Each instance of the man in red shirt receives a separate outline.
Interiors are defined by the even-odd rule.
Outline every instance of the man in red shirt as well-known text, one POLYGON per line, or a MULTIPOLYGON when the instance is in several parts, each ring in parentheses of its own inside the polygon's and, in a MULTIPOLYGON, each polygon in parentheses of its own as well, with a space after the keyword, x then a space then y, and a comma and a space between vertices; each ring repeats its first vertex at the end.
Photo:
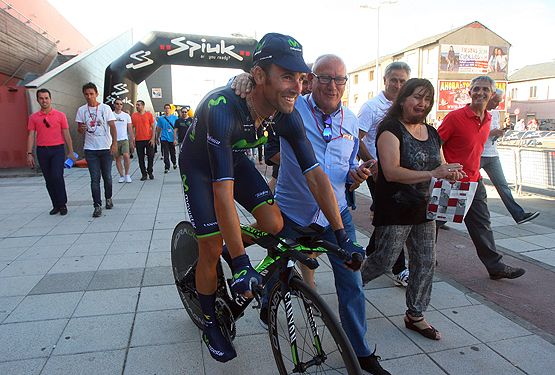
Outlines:
POLYGON ((503 278, 515 279, 525 274, 525 269, 508 266, 502 262, 502 255, 497 252, 493 232, 490 225, 490 215, 487 203, 486 191, 479 172, 481 155, 490 130, 491 116, 486 109, 488 103, 495 92, 495 81, 487 76, 480 76, 472 79, 469 93, 471 97, 471 103, 460 109, 450 112, 445 118, 438 130, 440 136, 443 141, 443 150, 445 158, 448 163, 457 162, 463 165, 463 169, 470 181, 479 182, 474 199, 464 221, 473 242, 476 248, 478 256, 488 271, 491 279, 497 280, 503 278))
POLYGON ((155 136, 154 128, 155 122, 153 117, 150 112, 145 111, 145 102, 139 99, 136 103, 136 108, 137 112, 133 113, 131 117, 133 127, 135 131, 135 147, 137 151, 140 169, 142 174, 141 181, 145 181, 147 178, 147 172, 150 179, 154 179, 153 171, 155 136), (149 163, 145 169, 145 152, 149 163))
POLYGON ((27 163, 31 168, 35 168, 35 161, 33 153, 33 148, 36 135, 36 146, 37 158, 44 177, 49 195, 52 202, 53 208, 49 213, 52 215, 59 213, 62 215, 67 215, 67 197, 63 173, 64 172, 65 148, 65 144, 67 144, 68 150, 68 157, 75 161, 72 142, 69 130, 67 119, 65 114, 52 108, 50 91, 46 89, 39 89, 36 93, 37 102, 40 104, 41 110, 32 114, 29 118, 28 124, 27 159, 27 163))

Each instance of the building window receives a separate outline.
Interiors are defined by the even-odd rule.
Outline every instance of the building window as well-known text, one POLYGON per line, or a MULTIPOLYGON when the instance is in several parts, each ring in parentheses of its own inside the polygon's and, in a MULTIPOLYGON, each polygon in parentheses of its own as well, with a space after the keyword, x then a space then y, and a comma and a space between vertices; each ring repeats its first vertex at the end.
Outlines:
POLYGON ((354 97, 354 103, 357 103, 358 101, 358 94, 355 94, 354 97))
POLYGON ((530 93, 529 98, 535 98, 537 97, 536 93, 537 95, 537 86, 531 86, 530 89, 530 93))
POLYGON ((512 88, 511 91, 510 95, 511 99, 515 99, 517 98, 518 90, 517 88, 512 88))
POLYGON ((358 74, 355 74, 354 77, 354 83, 355 85, 358 84, 358 74))
POLYGON ((374 79, 374 70, 370 70, 372 71, 369 71, 369 81, 373 81, 374 79))

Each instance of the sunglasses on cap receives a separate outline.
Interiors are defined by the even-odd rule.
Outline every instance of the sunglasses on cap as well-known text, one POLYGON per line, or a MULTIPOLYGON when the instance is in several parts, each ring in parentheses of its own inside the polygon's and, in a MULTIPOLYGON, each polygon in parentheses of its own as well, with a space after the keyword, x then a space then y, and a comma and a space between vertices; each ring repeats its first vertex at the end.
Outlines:
POLYGON ((323 114, 322 117, 324 128, 322 132, 322 135, 325 142, 328 143, 332 140, 332 128, 331 130, 332 123, 332 119, 330 115, 328 114, 323 114))
POLYGON ((45 117, 43 120, 44 125, 48 128, 50 128, 50 125, 46 119, 45 117))

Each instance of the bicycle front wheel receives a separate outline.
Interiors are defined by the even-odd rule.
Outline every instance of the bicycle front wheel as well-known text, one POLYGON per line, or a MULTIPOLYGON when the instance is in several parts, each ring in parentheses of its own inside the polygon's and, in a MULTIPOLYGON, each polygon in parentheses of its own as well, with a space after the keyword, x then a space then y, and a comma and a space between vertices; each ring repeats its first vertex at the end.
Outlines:
POLYGON ((299 278, 293 277, 289 284, 290 293, 283 293, 279 282, 273 289, 270 295, 268 310, 268 327, 273 354, 280 374, 306 373, 311 374, 362 374, 361 370, 355 353, 342 328, 328 306, 317 293, 299 278))

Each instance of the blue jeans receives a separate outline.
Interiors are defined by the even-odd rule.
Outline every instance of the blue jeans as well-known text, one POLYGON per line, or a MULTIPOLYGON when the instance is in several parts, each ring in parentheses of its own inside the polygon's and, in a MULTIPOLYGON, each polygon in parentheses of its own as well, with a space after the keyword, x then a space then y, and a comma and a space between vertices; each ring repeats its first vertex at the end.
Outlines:
POLYGON ((91 189, 93 201, 95 207, 101 207, 102 205, 100 185, 100 179, 101 175, 104 182, 105 198, 108 199, 112 198, 112 183, 111 170, 113 158, 109 149, 104 150, 85 150, 85 154, 91 179, 91 189))
POLYGON ((482 157, 480 165, 482 169, 484 169, 488 175, 490 180, 495 187, 499 195, 505 206, 515 221, 516 222, 524 218, 525 212, 521 206, 514 200, 512 193, 505 178, 499 157, 482 157))
MULTIPOLYGON (((363 291, 361 273, 352 271, 344 266, 344 262, 332 254, 327 254, 333 270, 339 308, 339 315, 343 329, 350 341, 357 356, 362 357, 370 355, 372 352, 364 336, 367 330, 367 325, 365 311, 365 297, 363 291)), ((354 241, 356 240, 355 228, 352 222, 352 218, 349 209, 345 209, 341 214, 342 221, 349 238, 354 241)), ((282 237, 291 238, 295 238, 300 235, 292 229, 298 225, 282 213, 284 221, 284 228, 278 235, 282 237)), ((321 238, 336 244, 337 242, 333 231, 331 227, 327 227, 321 238)), ((270 291, 275 282, 269 281, 264 290, 270 291)), ((265 293, 262 304, 267 306, 267 300, 269 296, 265 293)))

